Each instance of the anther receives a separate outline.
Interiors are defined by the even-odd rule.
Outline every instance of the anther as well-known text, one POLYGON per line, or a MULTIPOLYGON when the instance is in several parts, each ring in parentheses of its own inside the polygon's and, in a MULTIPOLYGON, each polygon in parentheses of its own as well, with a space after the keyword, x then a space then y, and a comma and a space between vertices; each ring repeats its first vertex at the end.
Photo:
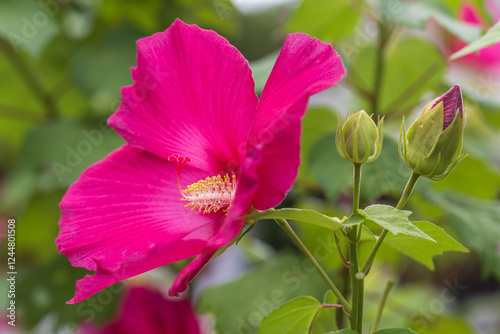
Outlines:
POLYGON ((190 202, 184 206, 187 207, 191 207, 193 210, 197 208, 199 212, 206 213, 216 212, 222 209, 226 212, 229 210, 236 190, 236 175, 230 177, 227 173, 223 178, 220 174, 214 177, 209 177, 187 186, 187 189, 183 190, 181 194, 182 196, 181 201, 190 202))
POLYGON ((180 200, 188 202, 184 207, 191 207, 193 210, 197 208, 199 212, 206 213, 211 213, 216 212, 222 209, 226 212, 229 210, 236 191, 236 175, 229 176, 228 174, 223 176, 219 175, 201 180, 190 185, 188 185, 186 189, 182 190, 180 182, 182 168, 188 163, 192 161, 191 158, 180 155, 176 153, 168 157, 168 161, 173 162, 176 167, 177 173, 177 185, 181 196, 180 200))

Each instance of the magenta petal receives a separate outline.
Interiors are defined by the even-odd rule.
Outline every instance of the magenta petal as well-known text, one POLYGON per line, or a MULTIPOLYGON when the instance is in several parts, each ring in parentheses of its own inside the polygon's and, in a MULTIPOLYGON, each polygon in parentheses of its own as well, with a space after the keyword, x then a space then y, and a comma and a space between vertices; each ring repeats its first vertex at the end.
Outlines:
POLYGON ((258 107, 249 142, 262 144, 262 163, 257 170, 260 181, 260 187, 255 195, 254 206, 261 210, 268 209, 279 204, 284 198, 286 193, 291 187, 297 174, 298 166, 300 162, 299 154, 300 126, 300 120, 306 109, 308 97, 337 83, 345 73, 340 57, 330 45, 303 34, 291 34, 287 38, 265 87, 258 107))
MULTIPOLYGON (((466 55, 466 56, 459 58, 459 61, 468 63, 478 67, 484 71, 489 71, 490 73, 493 69, 497 68, 500 63, 500 43, 496 43, 496 44, 483 48, 474 53, 466 55)), ((470 3, 465 3, 461 6, 460 13, 460 19, 465 22, 478 27, 487 28, 487 23, 482 19, 478 10, 470 3)), ((493 12, 495 20, 498 20, 500 14, 499 12, 495 13, 499 9, 492 3, 488 3, 489 10, 493 12)), ((460 41, 457 44, 457 50, 466 46, 467 45, 460 41)))
MULTIPOLYGON (((59 251, 67 256, 73 266, 80 266, 97 272, 95 276, 88 276, 79 282, 76 301, 84 298, 116 282, 162 265, 201 254, 206 247, 206 242, 212 238, 218 231, 225 215, 222 211, 214 214, 203 214, 184 207, 177 188, 174 164, 146 152, 129 146, 125 146, 111 154, 104 160, 92 166, 83 173, 78 181, 71 186, 61 203, 62 215, 60 222, 60 233, 56 241, 59 251)), ((194 168, 185 167, 183 171, 183 185, 192 183, 206 177, 207 173, 194 168)))
POLYGON ((330 45, 304 34, 296 33, 288 35, 278 58, 268 79, 262 94, 252 128, 251 139, 255 142, 262 142, 266 140, 267 133, 275 126, 286 127, 288 123, 302 116, 305 110, 297 108, 289 109, 304 97, 308 97, 337 83, 345 73, 340 57, 330 45))
POLYGON ((134 287, 129 290, 125 297, 119 319, 105 328, 102 334, 196 334, 200 333, 199 325, 189 300, 185 299, 179 300, 169 300, 164 298, 160 293, 144 287, 134 287))
POLYGON ((470 23, 470 24, 474 25, 481 26, 482 24, 483 23, 479 14, 472 4, 468 3, 463 3, 460 9, 460 14, 459 12, 460 19, 464 22, 470 23))
POLYGON ((500 64, 500 43, 495 44, 485 48, 481 49, 476 53, 469 55, 475 57, 477 63, 483 67, 485 71, 490 71, 494 70, 498 71, 498 67, 500 64))
POLYGON ((109 258, 92 258, 97 265, 96 272, 94 275, 87 275, 76 283, 76 290, 75 297, 68 302, 68 304, 77 303, 110 286, 116 283, 151 270, 166 264, 177 261, 200 254, 205 246, 205 242, 198 240, 188 240, 175 242, 167 246, 159 246, 150 251, 142 256, 130 259, 124 259, 120 262, 112 263, 109 258), (107 266, 106 268, 102 264, 107 266))
POLYGON ((461 91, 460 86, 456 84, 448 91, 436 100, 433 104, 431 108, 433 108, 441 102, 443 102, 443 111, 444 109, 443 118, 443 130, 445 130, 453 121, 455 117, 458 109, 461 119, 463 116, 463 104, 461 91))
POLYGON ((192 281, 194 278, 208 262, 216 252, 216 249, 204 254, 197 257, 189 264, 184 268, 181 271, 177 276, 168 292, 170 296, 179 296, 182 292, 186 291, 188 287, 188 283, 192 281))
MULTIPOLYGON (((300 162, 300 139, 301 127, 300 118, 293 120, 285 127, 276 127, 272 129, 274 134, 271 141, 262 148, 262 163, 258 166, 257 171, 260 183, 253 202, 254 207, 259 210, 266 210, 279 204, 283 199, 295 180, 300 162)), ((296 108, 303 112, 307 104, 307 97, 305 97, 294 105, 289 111, 294 112, 296 108)))
POLYGON ((188 25, 177 19, 166 31, 138 41, 138 67, 131 73, 136 84, 122 89, 122 102, 117 112, 109 118, 109 123, 130 145, 144 149, 166 159, 174 152, 192 159, 191 166, 214 171, 227 171, 240 165, 244 157, 246 143, 257 103, 251 71, 247 62, 235 47, 229 44, 227 40, 212 31, 204 30, 194 25, 188 25))

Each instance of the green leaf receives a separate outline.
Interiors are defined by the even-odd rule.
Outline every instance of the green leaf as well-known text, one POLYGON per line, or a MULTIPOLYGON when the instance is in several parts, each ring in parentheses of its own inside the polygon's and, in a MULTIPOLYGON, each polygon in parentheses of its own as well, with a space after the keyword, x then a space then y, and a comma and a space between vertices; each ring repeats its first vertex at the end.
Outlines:
POLYGON ((323 300, 323 307, 319 311, 317 315, 314 319, 310 334, 322 334, 337 330, 338 329, 335 321, 336 317, 336 307, 325 307, 324 305, 332 305, 337 303, 337 298, 331 290, 327 290, 324 296, 323 300))
POLYGON ((429 193, 427 197, 436 204, 441 206, 446 212, 450 222, 464 240, 467 246, 474 250, 479 254, 482 264, 483 272, 486 276, 493 275, 500 279, 500 253, 498 250, 498 242, 500 239, 500 226, 499 222, 500 212, 500 206, 497 200, 482 200, 468 196, 448 193, 442 194, 429 193))
POLYGON ((358 225, 364 222, 365 220, 365 216, 356 212, 355 212, 350 216, 349 216, 347 220, 344 221, 343 225, 345 226, 349 226, 358 225))
POLYGON ((449 59, 453 60, 474 52, 484 48, 495 44, 500 42, 500 21, 493 26, 482 36, 465 47, 451 55, 449 59))
POLYGON ((357 23, 361 13, 347 0, 339 0, 335 1, 327 0, 304 0, 292 15, 287 27, 288 32, 302 32, 327 42, 337 42, 346 37, 353 35, 357 23))
POLYGON ((332 332, 328 334, 359 334, 355 331, 350 329, 343 329, 341 330, 336 332, 332 332))
POLYGON ((272 209, 251 214, 250 214, 243 217, 256 220, 267 219, 288 219, 295 220, 323 227, 335 231, 343 227, 343 225, 338 218, 330 217, 316 211, 307 209, 302 209, 287 208, 276 210, 272 209))
POLYGON ((323 300, 323 304, 337 304, 338 299, 337 298, 334 293, 330 290, 327 290, 324 295, 323 300))
POLYGON ((321 308, 322 308, 321 303, 314 298, 309 296, 301 296, 290 301, 268 314, 263 320, 258 330, 258 334, 309 334, 314 319, 321 308))
POLYGON ((441 254, 445 251, 453 251, 468 252, 468 250, 449 235, 440 227, 425 221, 413 222, 413 224, 427 235, 435 240, 435 242, 425 239, 399 234, 400 235, 389 234, 384 241, 385 244, 405 254, 429 268, 430 270, 434 270, 433 257, 441 254))
MULTIPOLYGON (((395 235, 401 234, 430 240, 430 241, 434 241, 434 240, 416 227, 408 220, 408 218, 412 211, 399 210, 387 205, 380 205, 371 205, 363 210, 359 210, 359 213, 364 216, 366 220, 370 221, 390 231, 395 235)), ((345 222, 343 225, 348 226, 345 222)))
POLYGON ((373 334, 419 334, 409 328, 391 328, 389 329, 384 329, 378 330, 373 334))
POLYGON ((397 6, 395 10, 385 10, 389 14, 392 20, 413 27, 424 29, 431 18, 435 21, 450 33, 465 41, 471 42, 480 36, 481 32, 481 28, 464 22, 459 20, 457 16, 452 12, 444 4, 433 1, 421 1, 409 3, 399 0, 394 1, 389 1, 385 2, 385 8, 397 6))
POLYGON ((257 328, 266 315, 290 299, 309 294, 317 299, 322 298, 327 287, 323 280, 305 259, 289 255, 280 255, 280 256, 268 258, 264 263, 236 280, 203 291, 197 304, 199 312, 209 312, 221 320, 216 322, 215 329, 217 333, 244 333, 253 334, 257 332, 257 328))
MULTIPOLYGON (((498 195, 498 189, 500 189, 500 169, 492 164, 488 164, 471 156, 468 156, 454 169, 452 173, 443 180, 439 182, 433 182, 431 186, 435 189, 444 190, 452 190, 458 192, 464 193, 471 196, 488 199, 495 199, 498 195)), ((482 145, 484 148, 484 137, 481 139, 477 138, 483 143, 482 145)), ((493 141, 494 145, 498 145, 498 141, 493 141)), ((467 140, 472 139, 468 135, 467 140)))

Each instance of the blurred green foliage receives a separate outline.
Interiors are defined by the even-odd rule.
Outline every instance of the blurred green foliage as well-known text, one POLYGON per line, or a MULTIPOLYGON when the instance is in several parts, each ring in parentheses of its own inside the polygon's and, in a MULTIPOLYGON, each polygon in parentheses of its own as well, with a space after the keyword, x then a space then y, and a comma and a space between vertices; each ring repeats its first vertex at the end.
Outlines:
MULTIPOLYGON (((455 37, 471 43, 485 31, 457 20, 462 0, 415 1, 307 0, 246 13, 228 0, 71 0, 65 1, 1 0, 0 8, 0 228, 9 216, 17 219, 17 263, 20 280, 18 297, 20 322, 27 332, 49 317, 54 317, 59 325, 74 328, 82 321, 106 322, 115 312, 121 288, 111 288, 78 305, 65 305, 73 295, 75 281, 85 275, 85 270, 71 267, 65 257, 58 254, 54 241, 58 234, 59 203, 66 189, 90 165, 125 142, 104 123, 119 104, 120 87, 131 84, 129 67, 135 66, 135 40, 166 29, 176 18, 222 34, 245 55, 253 69, 257 93, 261 92, 287 32, 302 32, 331 43, 341 56, 348 73, 339 85, 313 102, 303 121, 301 167, 295 187, 285 202, 287 206, 310 208, 340 217, 350 213, 352 166, 340 158, 335 150, 336 113, 346 114, 364 108, 370 115, 386 117, 384 145, 379 160, 364 167, 362 185, 362 208, 376 202, 394 204, 405 185, 409 172, 397 154, 397 138, 402 115, 410 125, 421 107, 456 83, 462 84, 468 115, 464 146, 469 156, 446 180, 438 182, 421 181, 407 207, 420 219, 430 218, 473 252, 470 256, 458 257, 445 253, 433 272, 389 247, 383 247, 377 259, 381 261, 367 280, 367 327, 376 308, 382 282, 389 278, 403 278, 391 294, 381 327, 410 327, 418 333, 474 333, 470 324, 482 319, 464 314, 482 306, 482 298, 475 295, 487 285, 488 293, 498 293, 500 277, 500 101, 500 78, 491 78, 489 71, 475 70, 475 80, 451 81, 453 70, 465 63, 449 61, 447 48, 455 37), (467 281, 467 288, 450 303, 437 299, 436 295, 456 278, 467 281), (475 298, 472 310, 461 307, 468 298, 475 298), (436 300, 443 303, 443 311, 431 312, 436 300), (463 270, 458 273, 452 267, 458 262, 463 270), (417 283, 409 273, 414 273, 421 281, 417 283)), ((270 244, 281 251, 236 280, 202 292, 197 302, 198 312, 213 314, 219 334, 234 333, 241 327, 248 333, 255 333, 259 321, 276 306, 304 293, 322 301, 326 288, 293 249, 281 243, 280 231, 262 223, 271 236, 270 244)), ((341 287, 347 275, 336 252, 333 236, 318 226, 294 225, 308 247, 330 250, 319 260, 341 287)), ((494 20, 481 0, 473 0, 485 23, 491 25, 494 20)), ((6 305, 5 280, 0 272, 0 306, 6 305)), ((364 257, 374 241, 367 235, 360 247, 364 257)), ((432 255, 419 259, 429 268, 433 269, 432 255)), ((497 333, 500 327, 496 327, 485 333, 497 333)), ((433 227, 437 238, 441 228, 433 227)), ((6 263, 3 250, 0 261, 6 263)))

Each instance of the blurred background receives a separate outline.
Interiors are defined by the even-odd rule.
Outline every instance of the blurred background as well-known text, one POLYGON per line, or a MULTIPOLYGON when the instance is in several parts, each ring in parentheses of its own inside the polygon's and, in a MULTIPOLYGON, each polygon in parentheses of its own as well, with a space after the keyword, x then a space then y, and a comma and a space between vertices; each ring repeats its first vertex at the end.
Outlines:
MULTIPOLYGON (((395 280, 380 327, 412 327, 417 333, 500 334, 500 57, 500 44, 452 61, 448 56, 485 33, 500 17, 499 1, 467 0, 438 0, 434 1, 370 0, 261 0, 1 0, 0 7, 0 203, 0 301, 0 333, 100 333, 126 313, 126 300, 139 285, 161 295, 184 263, 166 266, 112 287, 76 305, 64 304, 74 296, 75 282, 87 273, 85 269, 71 267, 66 257, 58 254, 54 241, 58 234, 59 200, 83 170, 125 142, 104 123, 119 105, 120 87, 132 84, 129 68, 135 66, 136 40, 167 28, 176 18, 220 33, 241 51, 252 67, 257 93, 261 92, 287 33, 303 32, 332 44, 341 56, 348 73, 338 85, 313 97, 303 122, 302 162, 298 179, 282 205, 315 209, 339 217, 350 214, 352 166, 337 155, 334 142, 337 115, 364 109, 375 117, 385 115, 385 143, 379 160, 363 168, 362 207, 375 203, 396 203, 410 173, 398 156, 397 140, 403 115, 409 125, 425 105, 457 83, 462 87, 468 116, 463 150, 470 155, 443 182, 421 180, 407 208, 413 211, 413 220, 429 220, 442 227, 469 249, 469 253, 445 253, 426 266, 383 246, 367 281, 366 320, 371 323, 386 279, 395 280), (16 327, 7 326, 7 224, 8 219, 16 219, 16 327)), ((274 223, 263 221, 238 244, 213 261, 195 280, 185 298, 191 304, 205 333, 254 334, 263 316, 282 303, 298 295, 309 294, 321 300, 327 288, 306 263, 285 234, 274 223)), ((341 288, 349 274, 341 264, 332 238, 319 228, 297 224, 293 226, 341 288)), ((361 248, 365 253, 372 241, 366 241, 361 248)), ((142 333, 168 333, 146 329, 142 333)), ((148 298, 137 298, 134 303, 146 302, 148 298)), ((346 323, 338 313, 338 322, 346 323)))

